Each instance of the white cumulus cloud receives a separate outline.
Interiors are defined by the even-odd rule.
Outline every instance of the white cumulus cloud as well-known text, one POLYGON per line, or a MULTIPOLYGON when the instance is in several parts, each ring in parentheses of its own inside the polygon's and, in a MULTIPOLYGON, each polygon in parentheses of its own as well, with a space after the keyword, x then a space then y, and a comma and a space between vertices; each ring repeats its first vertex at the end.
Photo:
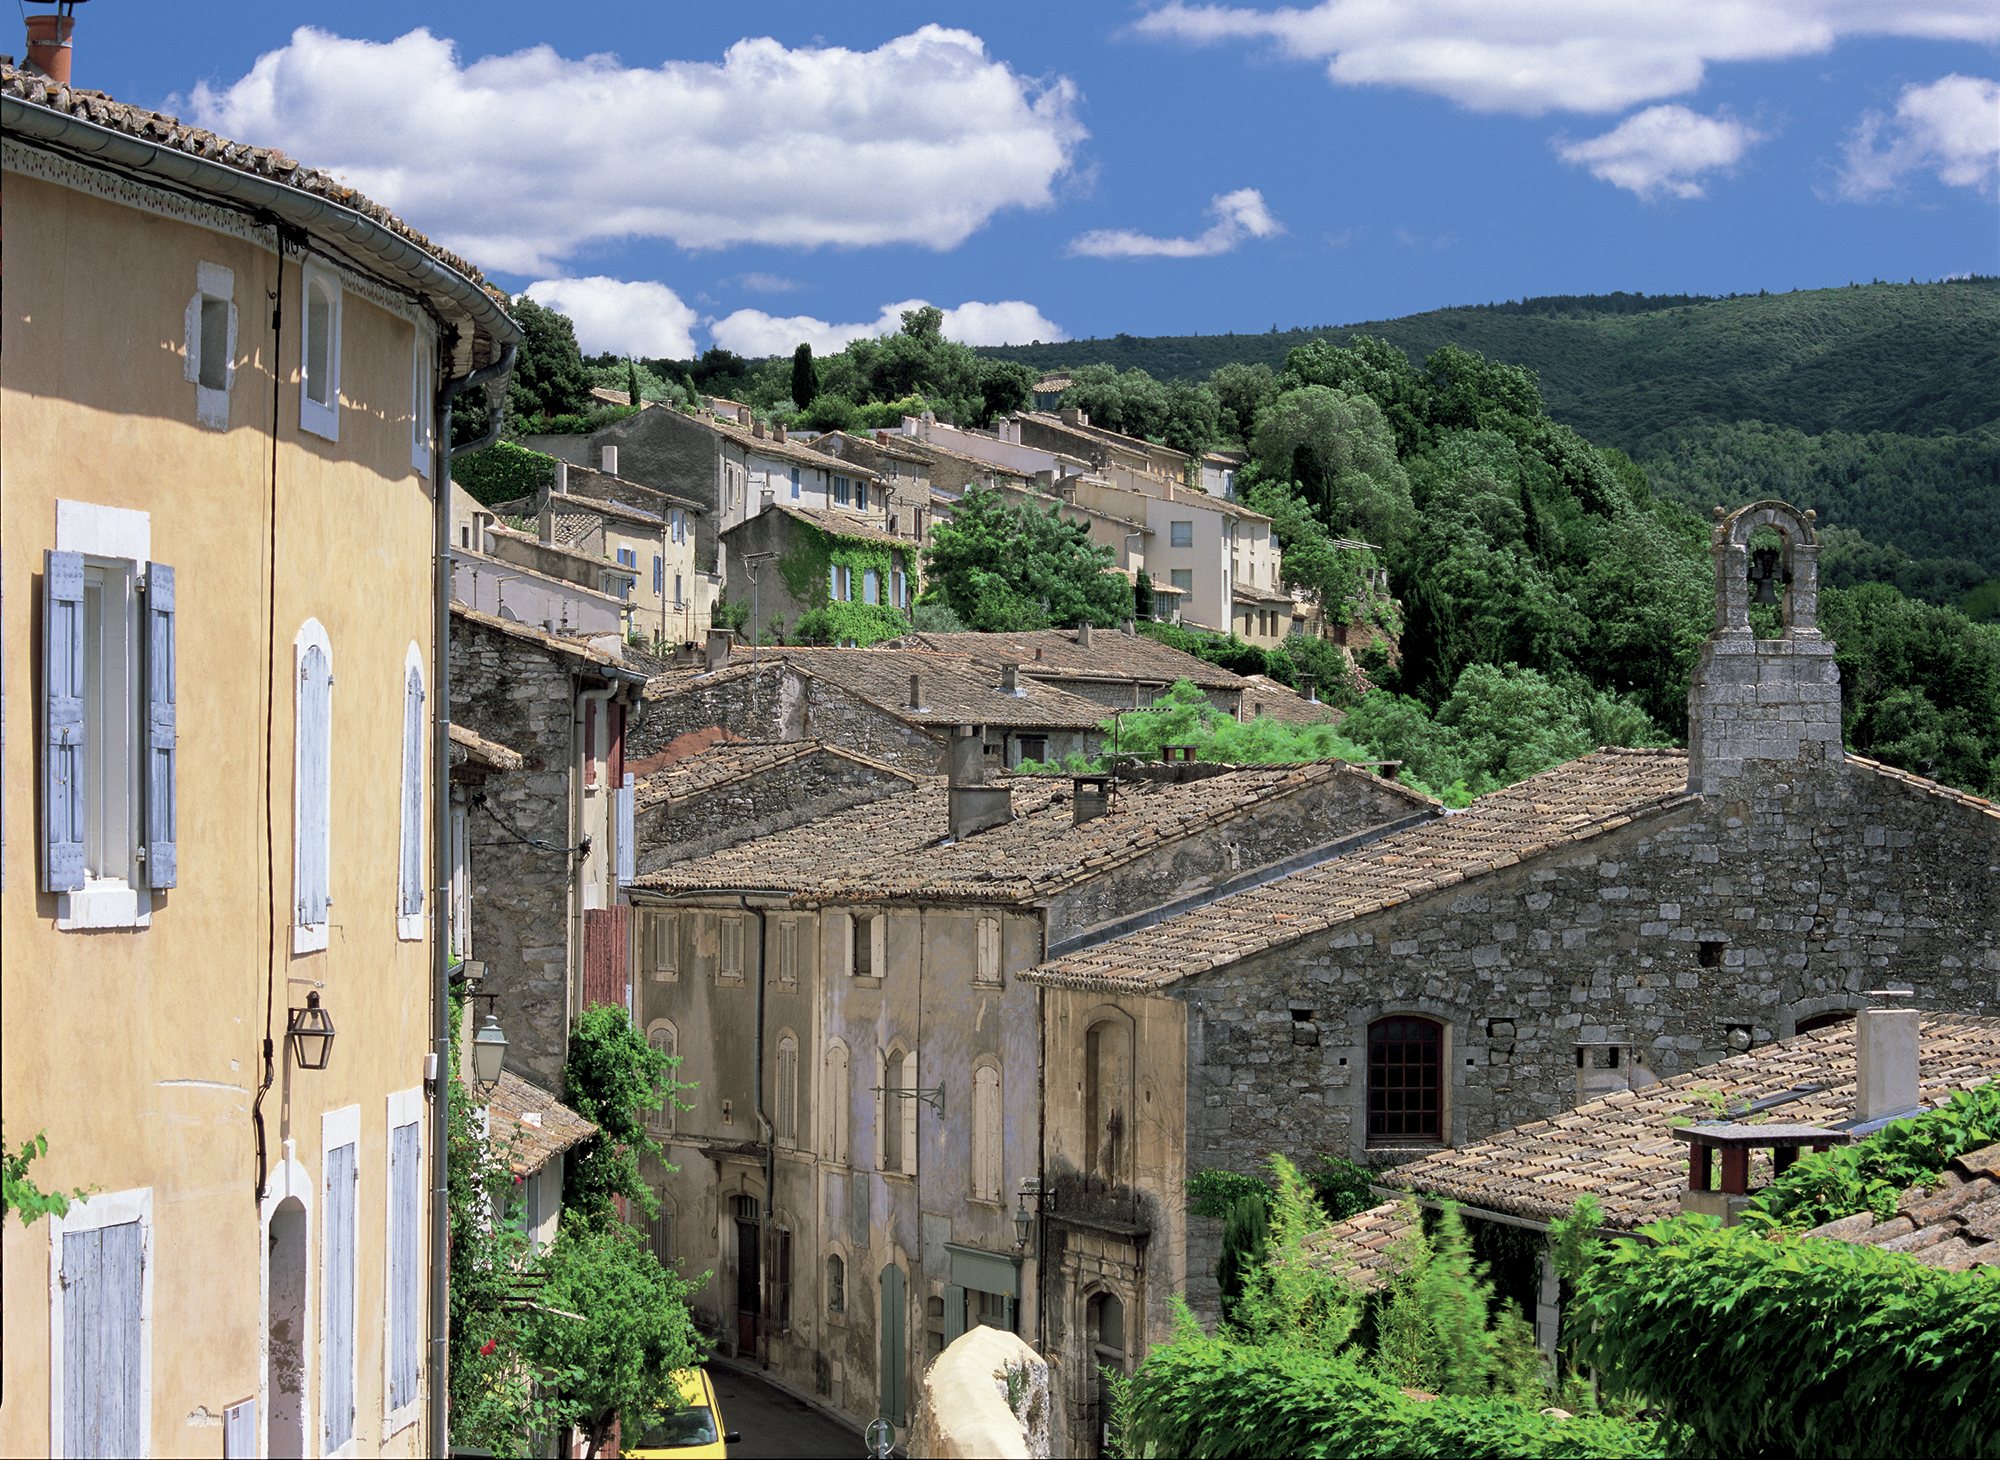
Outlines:
POLYGON ((1562 160, 1585 167, 1593 176, 1648 199, 1665 195, 1686 199, 1703 197, 1702 174, 1734 166, 1762 135, 1741 122, 1730 118, 1703 116, 1677 104, 1652 107, 1630 116, 1608 133, 1582 141, 1557 143, 1557 151, 1562 160))
POLYGON ((1982 42, 2000 41, 2000 7, 1987 0, 1531 0, 1325 0, 1315 6, 1265 9, 1173 1, 1141 17, 1134 28, 1141 34, 1193 43, 1267 42, 1290 58, 1323 65, 1334 84, 1398 86, 1435 94, 1476 110, 1538 114, 1553 110, 1606 113, 1688 92, 1699 84, 1710 64, 1777 60, 1824 53, 1845 37, 1868 35, 1982 42))
POLYGON ((670 61, 653 68, 627 66, 610 54, 567 58, 548 45, 465 61, 452 41, 420 28, 389 42, 358 40, 303 26, 231 84, 199 87, 178 103, 205 127, 287 151, 342 178, 482 266, 511 273, 558 274, 562 261, 593 242, 645 238, 702 250, 746 243, 801 247, 906 244, 951 249, 1005 209, 1046 207, 1085 135, 1071 81, 1027 78, 988 54, 981 38, 964 30, 927 25, 866 51, 746 39, 729 47, 719 62, 670 61))
MULTIPOLYGON (((748 357, 789 354, 801 343, 811 344, 815 355, 836 353, 854 340, 888 335, 900 329, 902 312, 924 306, 928 301, 912 299, 884 305, 874 322, 837 324, 808 315, 776 316, 760 310, 740 309, 714 322, 709 329, 716 345, 748 357)), ((970 301, 944 311, 943 333, 947 338, 972 346, 1065 341, 1069 335, 1028 302, 1012 300, 992 302, 970 301)))
POLYGON ((687 359, 697 354, 692 331, 698 320, 697 313, 666 285, 650 281, 627 281, 600 276, 535 281, 523 291, 532 299, 571 318, 581 350, 587 355, 609 352, 622 355, 687 359))
POLYGON ((1928 171, 1949 185, 1994 192, 2000 185, 2000 81, 1954 74, 1928 84, 1908 86, 1901 92, 1893 116, 1867 113, 1846 146, 1839 191, 1849 199, 1867 199, 1893 191, 1913 172, 1928 171))
POLYGON ((1213 197, 1207 211, 1216 221, 1202 233, 1193 237, 1160 237, 1123 229, 1095 230, 1080 235, 1069 243, 1070 254, 1106 258, 1145 257, 1188 258, 1214 256, 1234 251, 1246 239, 1270 237, 1283 232, 1258 189, 1244 188, 1213 197))

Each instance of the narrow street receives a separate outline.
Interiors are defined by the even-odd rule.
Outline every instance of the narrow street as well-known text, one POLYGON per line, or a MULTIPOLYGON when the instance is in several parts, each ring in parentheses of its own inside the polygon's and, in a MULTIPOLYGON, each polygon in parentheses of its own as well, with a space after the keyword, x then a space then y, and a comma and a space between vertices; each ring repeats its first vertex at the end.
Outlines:
POLYGON ((741 1443, 727 1447, 730 1460, 790 1460, 800 1457, 861 1457, 864 1452, 860 1431, 795 1398, 746 1370, 712 1361, 709 1368, 727 1428, 742 1435, 741 1443))

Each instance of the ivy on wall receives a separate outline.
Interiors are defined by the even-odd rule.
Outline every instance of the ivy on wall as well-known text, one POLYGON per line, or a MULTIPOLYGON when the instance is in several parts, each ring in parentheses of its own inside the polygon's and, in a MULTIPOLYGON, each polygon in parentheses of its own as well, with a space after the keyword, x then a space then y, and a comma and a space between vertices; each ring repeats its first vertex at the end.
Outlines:
POLYGON ((453 460, 451 470, 452 480, 486 506, 518 499, 536 497, 543 486, 553 481, 556 458, 501 440, 486 449, 453 460))
POLYGON ((777 568, 793 600, 810 606, 792 627, 791 639, 803 643, 867 645, 908 632, 910 625, 906 611, 889 603, 893 580, 892 549, 878 543, 839 536, 792 518, 792 547, 777 560, 777 568), (853 601, 835 601, 830 594, 830 569, 846 568, 857 596, 853 601), (866 571, 877 573, 881 604, 862 603, 859 596, 866 571))

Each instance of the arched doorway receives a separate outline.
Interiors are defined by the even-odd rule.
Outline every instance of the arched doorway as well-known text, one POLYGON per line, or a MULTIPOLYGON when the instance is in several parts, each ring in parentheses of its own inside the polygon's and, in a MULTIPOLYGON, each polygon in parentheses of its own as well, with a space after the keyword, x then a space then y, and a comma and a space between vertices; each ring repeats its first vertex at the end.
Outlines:
POLYGON ((266 1451, 275 1460, 306 1455, 306 1373, 307 1335, 308 1219, 304 1205, 295 1197, 288 1197, 277 1205, 268 1223, 267 1372, 268 1413, 266 1451))
POLYGON ((1105 1454, 1109 1447, 1109 1425, 1111 1414, 1110 1380, 1126 1372, 1128 1356, 1123 1303, 1116 1294, 1101 1291, 1089 1299, 1086 1312, 1086 1329, 1091 1359, 1091 1418, 1089 1428, 1093 1454, 1105 1454))

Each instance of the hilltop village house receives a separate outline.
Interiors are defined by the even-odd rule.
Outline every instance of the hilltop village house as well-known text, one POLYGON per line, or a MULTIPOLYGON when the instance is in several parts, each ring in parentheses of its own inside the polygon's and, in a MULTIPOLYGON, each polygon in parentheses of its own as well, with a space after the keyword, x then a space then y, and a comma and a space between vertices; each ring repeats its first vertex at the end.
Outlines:
MULTIPOLYGON (((860 1419, 882 1414, 906 1426, 916 1377, 953 1337, 979 1323, 1036 1333, 1037 1262, 1021 1248, 1014 1210, 1021 1183, 1037 1180, 1044 1080, 1067 1085, 1070 1056, 1043 1049, 1034 991, 1018 971, 1190 899, 1199 900, 1384 830, 1435 818, 1437 804, 1391 782, 1336 764, 1273 767, 1153 766, 1148 777, 984 779, 981 735, 956 736, 951 784, 913 789, 639 878, 635 884, 635 1013, 656 1046, 681 1055, 689 1109, 660 1111, 657 1133, 677 1171, 652 1170, 663 1206, 653 1239, 662 1257, 716 1277, 694 1300, 728 1352, 756 1359, 860 1419)), ((1143 1051, 1106 1041, 1089 1052, 1110 1086, 1144 1073, 1143 1051)), ((1129 1110, 1113 1142, 1147 1152, 1151 1111, 1129 1110)), ((1158 1176, 1178 1181, 1178 1155, 1158 1176)))
POLYGON ((1183 1245, 1181 1172, 1259 1169, 1269 1152, 1330 1152, 1385 1167, 1564 1110, 1582 1095, 1647 1084, 1858 1009, 1868 988, 1906 984, 1920 1007, 1983 1016, 2000 1010, 2000 807, 1841 751, 1834 648, 1816 629, 1816 538, 1810 516, 1764 502, 1718 520, 1713 537, 1718 617, 1690 689, 1690 750, 1601 751, 1339 857, 1039 965, 1021 978, 1039 990, 1048 1070, 1075 1074, 1048 1082, 1040 1210, 1047 1348, 1060 1359, 1069 1435, 1097 1434, 1100 1365, 1128 1366, 1168 1330, 1170 1295, 1185 1291, 1199 1313, 1216 1313, 1217 1223, 1195 1224, 1183 1245), (1748 620, 1747 543, 1762 528, 1780 535, 1786 602, 1781 636, 1756 639, 1748 620), (1108 1042, 1136 1053, 1113 1081, 1097 1075, 1108 1042))
POLYGON ((68 84, 69 46, 35 45, 30 58, 64 75, 0 64, 0 158, 8 207, 0 455, 6 490, 0 708, 0 1031, 8 1148, 47 1134, 31 1178, 45 1189, 83 1193, 61 1216, 5 1221, 0 1453, 54 1455, 441 1454, 443 1295, 429 1281, 443 1163, 443 1091, 426 1066, 445 1057, 444 721, 439 620, 452 397, 505 375, 520 333, 476 271, 324 173, 68 84))
POLYGON ((727 577, 751 612, 745 626, 752 643, 797 636, 809 630, 815 642, 875 641, 906 628, 915 587, 915 543, 886 532, 868 518, 852 513, 772 504, 768 495, 760 512, 721 533, 727 577))

